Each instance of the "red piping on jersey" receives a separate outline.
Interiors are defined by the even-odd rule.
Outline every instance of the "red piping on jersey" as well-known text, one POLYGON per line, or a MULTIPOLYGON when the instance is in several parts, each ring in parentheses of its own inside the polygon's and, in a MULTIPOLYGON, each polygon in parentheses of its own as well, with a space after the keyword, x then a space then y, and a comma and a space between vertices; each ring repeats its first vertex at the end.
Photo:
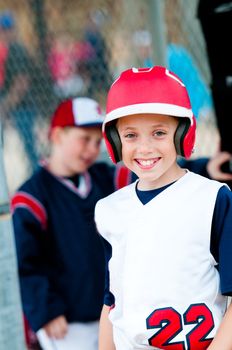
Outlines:
POLYGON ((115 304, 112 304, 109 309, 109 313, 115 306, 115 304))
POLYGON ((20 191, 15 194, 11 201, 11 207, 12 213, 18 208, 25 208, 29 210, 40 223, 43 229, 47 229, 47 215, 46 210, 42 204, 35 198, 26 192, 20 191))

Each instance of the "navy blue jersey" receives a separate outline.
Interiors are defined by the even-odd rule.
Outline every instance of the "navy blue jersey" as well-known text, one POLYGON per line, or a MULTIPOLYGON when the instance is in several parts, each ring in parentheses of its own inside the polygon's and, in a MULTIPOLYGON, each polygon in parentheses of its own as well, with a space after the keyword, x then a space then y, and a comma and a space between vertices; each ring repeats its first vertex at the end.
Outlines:
MULTIPOLYGON (((81 180, 78 188, 68 179, 58 178, 42 167, 27 181, 21 186, 12 199, 13 221, 15 234, 20 282, 23 310, 32 328, 35 332, 51 320, 60 315, 65 315, 69 322, 86 322, 99 319, 103 301, 105 264, 102 240, 96 230, 94 222, 94 208, 97 201, 115 190, 115 169, 101 162, 92 166, 85 175, 85 190, 81 189, 81 180)), ((121 186, 124 179, 129 181, 129 174, 122 176, 118 171, 117 178, 121 176, 121 186)))

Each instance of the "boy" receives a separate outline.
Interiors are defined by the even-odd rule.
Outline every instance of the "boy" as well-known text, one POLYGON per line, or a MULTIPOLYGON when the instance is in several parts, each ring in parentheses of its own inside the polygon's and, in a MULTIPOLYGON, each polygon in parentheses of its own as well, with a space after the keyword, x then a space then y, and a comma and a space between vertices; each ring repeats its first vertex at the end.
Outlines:
POLYGON ((13 219, 16 242, 23 309, 30 326, 37 333, 42 349, 92 350, 97 348, 98 324, 103 298, 105 271, 104 253, 101 240, 96 231, 94 220, 94 209, 96 201, 114 191, 114 177, 112 168, 103 163, 94 164, 99 154, 102 136, 101 129, 103 118, 99 104, 90 98, 82 97, 62 101, 53 115, 49 134, 51 143, 51 153, 47 162, 27 181, 20 188, 12 199, 13 219))
POLYGON ((130 69, 122 73, 112 86, 109 92, 107 102, 107 114, 103 125, 104 135, 110 156, 115 163, 122 159, 127 167, 137 175, 139 179, 130 185, 99 201, 96 206, 95 215, 98 230, 112 247, 112 257, 109 262, 109 289, 106 295, 100 323, 99 350, 171 349, 176 350, 232 350, 232 306, 226 312, 227 300, 226 295, 232 295, 232 272, 231 267, 232 245, 232 197, 229 189, 221 183, 206 178, 183 169, 176 162, 177 154, 189 158, 193 149, 195 137, 195 122, 186 88, 178 77, 163 67, 157 67, 147 69, 130 69))

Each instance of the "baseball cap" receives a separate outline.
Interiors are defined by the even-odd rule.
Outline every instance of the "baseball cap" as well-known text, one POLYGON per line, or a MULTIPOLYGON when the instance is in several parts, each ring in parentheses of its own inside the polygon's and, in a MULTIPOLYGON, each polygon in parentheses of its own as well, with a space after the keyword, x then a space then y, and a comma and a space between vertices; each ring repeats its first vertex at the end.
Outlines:
POLYGON ((70 126, 83 127, 101 126, 103 122, 103 114, 100 105, 94 100, 90 98, 86 97, 76 97, 78 98, 68 99, 60 103, 54 113, 51 120, 50 131, 55 127, 66 127, 70 126))
POLYGON ((4 12, 0 12, 0 28, 6 30, 13 28, 15 26, 15 22, 13 14, 9 11, 2 11, 4 12))

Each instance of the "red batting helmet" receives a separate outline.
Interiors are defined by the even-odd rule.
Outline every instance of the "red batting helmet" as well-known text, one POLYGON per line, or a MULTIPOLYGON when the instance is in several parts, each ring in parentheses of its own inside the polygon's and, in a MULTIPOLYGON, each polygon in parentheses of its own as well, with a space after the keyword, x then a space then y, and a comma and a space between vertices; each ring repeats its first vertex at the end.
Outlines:
POLYGON ((106 117, 103 123, 103 133, 109 155, 114 163, 121 161, 121 141, 116 126, 116 120, 129 115, 140 114, 162 114, 181 118, 174 136, 175 147, 178 154, 187 158, 191 156, 195 140, 196 120, 193 114, 190 101, 187 90, 180 78, 164 67, 158 66, 151 68, 134 68, 124 71, 116 81, 112 85, 108 93, 106 111, 106 117))

